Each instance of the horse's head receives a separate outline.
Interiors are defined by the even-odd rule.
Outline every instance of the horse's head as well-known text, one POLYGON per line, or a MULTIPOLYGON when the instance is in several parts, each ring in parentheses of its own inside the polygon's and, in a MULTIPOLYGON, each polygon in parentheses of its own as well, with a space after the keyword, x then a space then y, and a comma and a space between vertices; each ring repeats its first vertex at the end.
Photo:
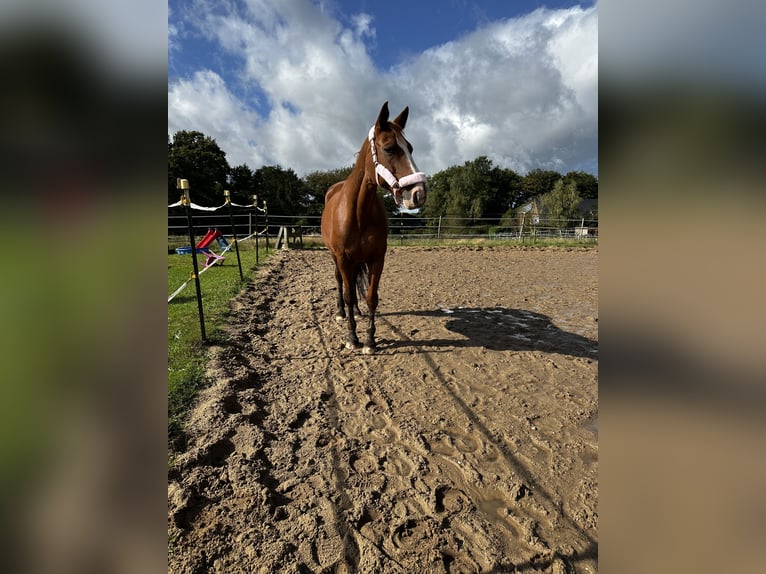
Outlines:
POLYGON ((413 148, 405 137, 404 132, 409 110, 405 108, 393 121, 389 122, 388 102, 384 102, 375 124, 371 129, 368 136, 370 143, 377 184, 390 190, 397 205, 403 206, 407 209, 414 209, 422 206, 426 199, 426 177, 423 172, 419 172, 412 157, 413 148))

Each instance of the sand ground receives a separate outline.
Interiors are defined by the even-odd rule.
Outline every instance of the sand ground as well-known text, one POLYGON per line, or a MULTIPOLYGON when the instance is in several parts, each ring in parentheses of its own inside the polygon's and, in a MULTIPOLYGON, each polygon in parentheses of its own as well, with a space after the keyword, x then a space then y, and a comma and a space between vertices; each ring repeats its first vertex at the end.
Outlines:
MULTIPOLYGON (((596 572, 598 549, 598 249, 534 249, 471 247, 419 248, 391 246, 380 288, 377 353, 371 357, 343 347, 344 326, 334 322, 335 283, 330 255, 323 250, 277 252, 234 302, 228 343, 215 349, 208 371, 215 383, 204 391, 188 422, 188 448, 170 469, 168 489, 169 571, 176 573, 341 573, 596 572)), ((367 323, 359 319, 360 339, 367 323)))

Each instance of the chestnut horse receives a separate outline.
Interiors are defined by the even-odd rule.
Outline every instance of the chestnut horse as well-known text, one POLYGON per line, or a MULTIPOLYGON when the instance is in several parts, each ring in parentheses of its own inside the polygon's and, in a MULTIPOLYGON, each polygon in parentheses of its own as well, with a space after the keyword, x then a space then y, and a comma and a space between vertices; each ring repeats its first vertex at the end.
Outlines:
POLYGON ((404 131, 409 111, 408 106, 390 123, 388 101, 382 107, 378 116, 359 152, 354 168, 346 179, 331 186, 326 194, 321 226, 322 237, 333 258, 338 289, 336 321, 341 322, 347 318, 348 333, 346 343, 346 348, 358 348, 360 344, 356 332, 355 312, 358 308, 357 290, 365 300, 369 311, 369 324, 363 349, 367 355, 375 350, 375 314, 378 303, 378 289, 387 248, 388 222, 384 206, 377 192, 379 186, 391 192, 397 205, 412 209, 422 206, 426 198, 426 175, 418 170, 411 156, 412 147, 405 137, 404 131))

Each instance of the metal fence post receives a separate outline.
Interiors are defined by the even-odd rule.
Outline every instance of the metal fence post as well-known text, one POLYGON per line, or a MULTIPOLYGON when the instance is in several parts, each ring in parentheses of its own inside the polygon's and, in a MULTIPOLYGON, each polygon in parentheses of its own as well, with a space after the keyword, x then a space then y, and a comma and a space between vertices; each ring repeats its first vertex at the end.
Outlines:
POLYGON ((233 219, 231 203, 230 198, 230 194, 229 190, 224 190, 224 194, 225 202, 228 208, 230 223, 232 231, 238 263, 239 272, 241 280, 244 280, 241 264, 240 255, 238 245, 238 241, 233 219))
POLYGON ((265 199, 263 202, 263 207, 265 215, 265 240, 266 252, 269 253, 269 221, 267 203, 265 199))
POLYGON ((255 224, 255 236, 256 266, 259 262, 259 253, 258 218, 257 195, 253 195, 253 201, 255 224))
POLYGON ((196 244, 194 236, 188 180, 179 178, 177 180, 177 187, 181 189, 183 193, 183 197, 182 201, 185 206, 186 210, 189 234, 191 253, 196 290, 199 317, 201 333, 201 341, 207 342, 205 330, 203 306, 197 259, 196 244))

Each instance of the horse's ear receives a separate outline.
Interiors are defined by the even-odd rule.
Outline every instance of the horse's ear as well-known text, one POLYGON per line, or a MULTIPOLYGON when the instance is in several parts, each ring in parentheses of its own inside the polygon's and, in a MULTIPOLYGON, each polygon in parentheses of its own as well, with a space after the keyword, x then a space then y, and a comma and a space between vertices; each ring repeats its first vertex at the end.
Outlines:
POLYGON ((403 130, 405 127, 407 121, 409 110, 408 106, 402 110, 402 112, 392 121, 397 125, 403 130))
POLYGON ((376 121, 376 125, 379 131, 385 131, 389 129, 388 125, 389 115, 388 101, 385 101, 379 113, 379 115, 376 121))

